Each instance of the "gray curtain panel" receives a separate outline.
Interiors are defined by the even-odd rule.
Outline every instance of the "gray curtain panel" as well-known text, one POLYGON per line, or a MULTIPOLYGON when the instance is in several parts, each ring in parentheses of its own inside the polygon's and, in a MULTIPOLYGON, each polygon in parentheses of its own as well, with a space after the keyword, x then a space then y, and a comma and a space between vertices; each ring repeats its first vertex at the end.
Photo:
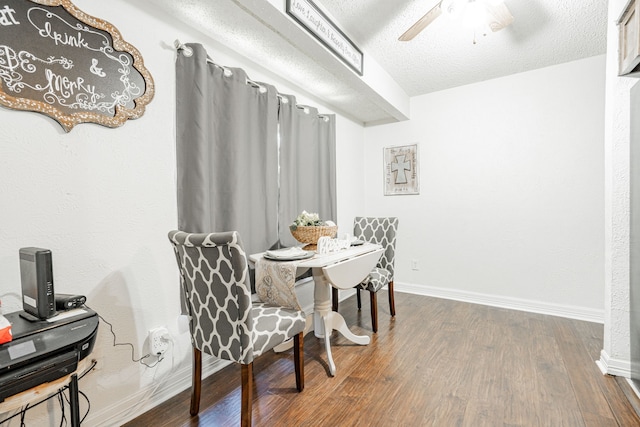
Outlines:
POLYGON ((247 83, 247 76, 242 69, 221 67, 207 61, 207 53, 201 44, 187 44, 193 51, 192 57, 179 50, 176 65, 176 125, 178 224, 180 230, 192 233, 238 231, 242 237, 246 252, 250 254, 266 250, 278 241, 278 97, 274 87, 260 82, 261 89, 247 83))
POLYGON ((279 115, 280 145, 280 174, 279 225, 280 241, 285 247, 300 244, 290 235, 289 226, 302 210, 318 213, 321 219, 337 222, 335 158, 336 154, 335 139, 335 115, 319 116, 316 108, 306 107, 307 111, 297 105, 294 96, 281 96, 279 115), (286 103, 281 100, 286 99, 286 103))

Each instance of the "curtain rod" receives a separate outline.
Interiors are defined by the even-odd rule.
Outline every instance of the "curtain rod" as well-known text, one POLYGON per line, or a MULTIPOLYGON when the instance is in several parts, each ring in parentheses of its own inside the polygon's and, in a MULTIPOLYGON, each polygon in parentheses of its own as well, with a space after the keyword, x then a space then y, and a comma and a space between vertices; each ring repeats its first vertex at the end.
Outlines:
MULTIPOLYGON (((181 51, 184 56, 189 57, 193 56, 193 49, 176 39, 173 44, 178 51, 181 51)), ((225 75, 230 76, 233 74, 232 70, 216 63, 207 55, 206 62, 211 64, 224 70, 225 75)), ((246 83, 257 89, 263 94, 267 91, 266 87, 250 79, 246 78, 246 83)), ((289 102, 287 97, 276 90, 276 96, 285 104, 289 102)), ((296 104, 297 108, 302 110, 308 115, 311 107, 300 104, 296 104)), ((316 116, 326 121, 329 120, 329 115, 319 114, 316 116)))

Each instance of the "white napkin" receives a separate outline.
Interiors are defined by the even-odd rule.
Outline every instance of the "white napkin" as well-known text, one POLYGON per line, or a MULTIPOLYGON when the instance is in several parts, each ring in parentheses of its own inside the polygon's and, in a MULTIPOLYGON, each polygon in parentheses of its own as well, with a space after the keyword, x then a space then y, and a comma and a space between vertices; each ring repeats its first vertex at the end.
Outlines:
POLYGON ((266 255, 272 258, 291 258, 296 257, 303 256, 307 253, 302 248, 298 247, 293 247, 289 248, 266 251, 266 255))

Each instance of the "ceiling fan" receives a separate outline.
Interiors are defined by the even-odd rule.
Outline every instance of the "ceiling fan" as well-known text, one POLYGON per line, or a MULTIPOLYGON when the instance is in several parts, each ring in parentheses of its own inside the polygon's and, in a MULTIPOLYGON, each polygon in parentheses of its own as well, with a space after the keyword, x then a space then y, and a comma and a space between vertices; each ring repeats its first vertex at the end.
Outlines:
POLYGON ((443 11, 460 20, 464 26, 472 28, 476 30, 488 28, 493 32, 499 31, 512 23, 514 19, 503 0, 441 0, 421 18, 399 37, 398 41, 408 41, 414 38, 432 22, 441 15, 443 11))

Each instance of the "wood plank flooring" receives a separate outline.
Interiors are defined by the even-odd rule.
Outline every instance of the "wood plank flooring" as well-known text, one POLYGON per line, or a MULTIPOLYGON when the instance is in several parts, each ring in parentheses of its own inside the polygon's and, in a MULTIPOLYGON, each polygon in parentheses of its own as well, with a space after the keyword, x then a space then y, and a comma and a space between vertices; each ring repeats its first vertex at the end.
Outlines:
MULTIPOLYGON (((336 377, 329 377, 323 343, 311 333, 305 339, 305 391, 296 393, 292 351, 280 354, 270 353, 254 361, 254 389, 253 422, 254 426, 527 426, 640 426, 640 420, 627 396, 637 405, 636 398, 622 379, 602 375, 595 363, 602 348, 603 326, 599 324, 396 292, 396 319, 390 319, 386 294, 379 295, 379 332, 371 335, 369 305, 364 301, 362 311, 357 311, 355 296, 342 302, 339 309, 354 332, 370 334, 373 340, 369 346, 353 345, 335 331, 332 337, 332 350, 337 369, 336 377)), ((125 426, 238 426, 240 418, 240 367, 234 364, 203 380, 201 410, 198 417, 189 417, 190 390, 186 390, 168 401, 130 422, 125 426)))

